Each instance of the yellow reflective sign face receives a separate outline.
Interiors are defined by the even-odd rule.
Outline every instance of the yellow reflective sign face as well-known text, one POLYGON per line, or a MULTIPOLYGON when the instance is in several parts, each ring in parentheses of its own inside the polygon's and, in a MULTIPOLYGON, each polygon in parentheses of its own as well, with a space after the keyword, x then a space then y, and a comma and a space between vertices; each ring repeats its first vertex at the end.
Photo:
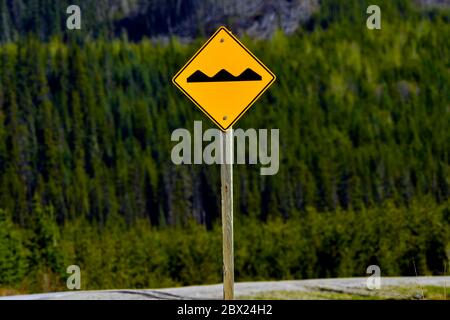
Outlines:
POLYGON ((225 27, 221 27, 215 33, 176 75, 173 79, 174 84, 181 90, 219 126, 224 131, 234 124, 244 113, 262 94, 275 80, 275 75, 261 62, 229 31, 225 27))

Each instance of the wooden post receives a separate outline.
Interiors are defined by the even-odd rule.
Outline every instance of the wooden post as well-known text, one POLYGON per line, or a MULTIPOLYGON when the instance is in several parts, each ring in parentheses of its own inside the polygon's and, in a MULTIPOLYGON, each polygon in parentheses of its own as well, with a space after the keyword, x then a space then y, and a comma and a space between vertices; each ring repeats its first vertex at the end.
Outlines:
POLYGON ((221 202, 222 210, 223 251, 223 292, 224 300, 233 300, 234 296, 234 260, 233 237, 233 171, 232 169, 234 156, 233 143, 233 130, 231 126, 227 131, 221 133, 222 150, 221 155, 221 194, 222 198, 221 202))

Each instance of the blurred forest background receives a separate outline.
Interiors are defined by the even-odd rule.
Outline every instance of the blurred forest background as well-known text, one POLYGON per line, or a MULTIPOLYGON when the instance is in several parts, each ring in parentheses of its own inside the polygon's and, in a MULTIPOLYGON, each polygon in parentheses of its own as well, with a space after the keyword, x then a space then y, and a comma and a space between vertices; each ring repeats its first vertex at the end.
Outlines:
POLYGON ((280 172, 274 176, 260 176, 258 165, 235 166, 235 240, 236 281, 353 276, 364 276, 368 264, 379 264, 383 275, 415 275, 415 266, 419 274, 442 274, 449 269, 450 227, 450 14, 448 1, 376 1, 382 11, 382 30, 369 31, 366 27, 368 1, 307 0, 275 1, 121 0, 77 1, 82 10, 82 31, 65 31, 67 1, 45 0, 0 0, 0 293, 65 290, 66 267, 75 263, 82 268, 82 289, 135 288, 158 287, 221 282, 220 175, 218 166, 187 165, 175 167, 170 160, 172 130, 183 127, 193 130, 193 120, 202 120, 205 128, 213 124, 171 84, 171 79, 218 25, 225 24, 242 37, 242 41, 277 75, 277 81, 237 125, 242 128, 280 128, 280 172))

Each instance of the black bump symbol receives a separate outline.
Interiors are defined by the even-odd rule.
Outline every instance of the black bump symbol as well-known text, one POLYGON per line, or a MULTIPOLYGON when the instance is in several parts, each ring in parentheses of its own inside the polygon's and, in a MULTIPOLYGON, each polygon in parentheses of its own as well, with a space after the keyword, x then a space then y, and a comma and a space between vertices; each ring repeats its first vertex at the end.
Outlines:
POLYGON ((250 81, 261 81, 262 77, 250 68, 248 68, 238 76, 234 76, 230 73, 224 69, 221 70, 211 78, 199 70, 196 71, 191 75, 187 78, 187 82, 190 83, 213 82, 227 82, 250 81))

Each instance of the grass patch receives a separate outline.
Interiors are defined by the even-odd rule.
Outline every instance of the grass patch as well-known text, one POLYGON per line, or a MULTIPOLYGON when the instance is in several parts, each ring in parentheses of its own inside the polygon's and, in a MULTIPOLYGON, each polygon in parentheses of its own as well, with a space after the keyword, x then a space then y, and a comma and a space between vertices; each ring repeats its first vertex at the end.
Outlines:
POLYGON ((259 293, 252 295, 240 296, 239 299, 270 300, 384 300, 388 299, 392 300, 445 300, 450 299, 450 293, 448 288, 437 286, 425 286, 391 287, 393 286, 376 290, 358 289, 350 290, 347 292, 324 288, 315 288, 309 291, 270 291, 259 293))
POLYGON ((9 296, 25 294, 27 293, 25 292, 17 289, 7 288, 0 288, 0 297, 5 296, 9 296))

